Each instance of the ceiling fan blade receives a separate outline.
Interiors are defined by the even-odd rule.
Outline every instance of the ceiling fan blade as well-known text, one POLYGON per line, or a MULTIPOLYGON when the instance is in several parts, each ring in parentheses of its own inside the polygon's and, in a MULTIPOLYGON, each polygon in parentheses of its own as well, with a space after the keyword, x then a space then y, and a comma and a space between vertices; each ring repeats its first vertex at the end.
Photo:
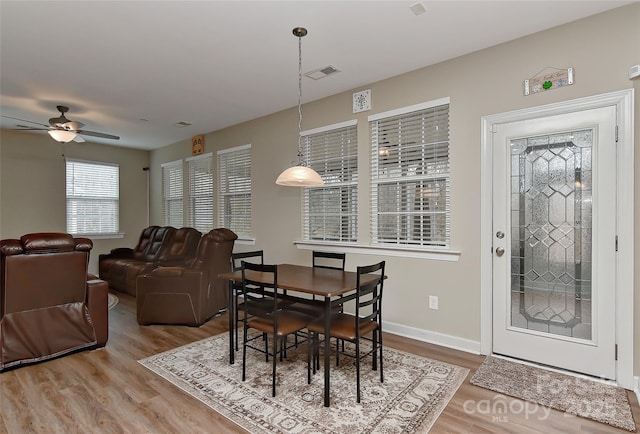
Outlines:
MULTIPOLYGON (((32 121, 18 118, 13 117, 4 115, 1 116, 8 119, 10 119, 15 120, 23 122, 26 122, 45 127, 49 127, 48 125, 37 122, 32 121)), ((19 126, 27 128, 31 128, 26 126, 16 125, 19 126)))
POLYGON ((29 126, 21 125, 18 124, 17 127, 20 127, 13 130, 23 131, 28 130, 47 131, 50 129, 48 128, 37 128, 29 126))
POLYGON ((86 141, 82 136, 78 135, 76 135, 74 139, 73 140, 73 141, 78 143, 82 143, 86 141))
POLYGON ((82 130, 78 130, 73 132, 82 135, 95 137, 108 139, 119 140, 120 138, 119 136, 103 133, 90 131, 82 130))

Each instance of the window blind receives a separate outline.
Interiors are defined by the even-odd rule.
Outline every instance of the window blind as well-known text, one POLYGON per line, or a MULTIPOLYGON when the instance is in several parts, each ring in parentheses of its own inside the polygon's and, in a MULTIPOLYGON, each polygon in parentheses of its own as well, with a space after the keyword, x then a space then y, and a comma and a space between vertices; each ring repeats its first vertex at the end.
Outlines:
POLYGON ((251 223, 252 218, 251 211, 251 192, 252 188, 251 177, 251 144, 224 150, 218 152, 219 200, 218 208, 219 216, 219 225, 234 231, 242 239, 251 239, 252 228, 251 223))
POLYGON ((115 164, 91 162, 74 160, 66 160, 66 199, 67 221, 67 232, 71 234, 83 234, 87 235, 98 234, 114 234, 119 232, 119 166, 115 164))
POLYGON ((305 240, 315 240, 345 242, 357 242, 357 126, 356 121, 327 127, 303 135, 302 140, 306 150, 307 164, 321 176, 325 183, 323 187, 311 187, 305 188, 304 201, 304 223, 303 236, 305 240))
POLYGON ((372 187, 371 191, 372 243, 379 244, 448 247, 450 243, 450 193, 449 170, 449 103, 370 120, 372 187))
POLYGON ((212 153, 188 159, 188 169, 189 183, 188 211, 189 225, 204 233, 208 232, 213 229, 214 218, 213 217, 213 168, 212 153))
POLYGON ((183 163, 181 159, 173 162, 162 164, 162 171, 163 193, 163 219, 165 225, 173 226, 178 228, 184 226, 184 211, 183 188, 183 163))

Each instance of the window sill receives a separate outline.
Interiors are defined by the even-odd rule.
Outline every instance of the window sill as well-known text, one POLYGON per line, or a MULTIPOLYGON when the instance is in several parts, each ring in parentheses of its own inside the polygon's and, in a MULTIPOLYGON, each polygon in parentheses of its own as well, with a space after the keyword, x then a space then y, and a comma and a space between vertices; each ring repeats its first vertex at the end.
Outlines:
POLYGON ((101 234, 85 234, 79 233, 77 234, 72 234, 75 238, 79 237, 93 239, 120 239, 124 238, 126 234, 124 233, 101 234))
POLYGON ((255 245, 255 241, 257 240, 250 238, 239 238, 235 240, 235 244, 242 245, 255 245))
POLYGON ((307 250, 311 250, 324 249, 336 252, 377 255, 382 255, 399 257, 425 259, 443 261, 458 262, 461 255, 460 251, 446 249, 398 247, 376 246, 371 246, 355 244, 338 243, 314 241, 295 241, 294 243, 298 249, 307 250))

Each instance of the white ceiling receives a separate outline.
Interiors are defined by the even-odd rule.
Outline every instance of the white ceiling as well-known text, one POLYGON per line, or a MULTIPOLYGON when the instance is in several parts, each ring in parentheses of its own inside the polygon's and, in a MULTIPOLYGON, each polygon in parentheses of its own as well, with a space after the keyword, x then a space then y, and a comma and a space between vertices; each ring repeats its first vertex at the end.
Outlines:
POLYGON ((478 50, 626 4, 633 1, 426 1, 421 2, 428 11, 416 17, 409 7, 416 0, 368 1, 0 1, 0 125, 4 128, 33 124, 8 117, 45 124, 58 114, 56 105, 69 105, 68 119, 85 123, 85 129, 121 136, 120 141, 91 139, 95 142, 144 149, 153 149, 295 106, 297 101, 298 39, 291 34, 292 27, 305 26, 310 32, 302 41, 303 73, 332 64, 343 71, 320 80, 303 79, 303 102, 308 102, 478 50), (185 128, 175 126, 180 121, 193 123, 185 128))

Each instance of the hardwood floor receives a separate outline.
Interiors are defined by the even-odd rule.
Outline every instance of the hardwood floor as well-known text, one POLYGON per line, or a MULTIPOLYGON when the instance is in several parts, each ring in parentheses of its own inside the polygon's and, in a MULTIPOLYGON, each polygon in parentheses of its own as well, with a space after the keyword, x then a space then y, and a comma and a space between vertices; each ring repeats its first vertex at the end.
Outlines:
MULTIPOLYGON (((245 431, 137 363, 139 359, 228 330, 226 314, 211 320, 199 328, 176 326, 138 326, 135 317, 135 298, 118 292, 119 304, 109 312, 110 336, 106 347, 98 350, 81 352, 54 360, 13 370, 0 374, 0 432, 17 433, 241 433, 245 431)), ((505 398, 509 411, 501 414, 489 411, 498 394, 469 384, 469 380, 484 357, 386 334, 384 345, 468 368, 472 371, 433 427, 431 433, 621 433, 625 431, 585 419, 567 415, 515 399, 505 398)), ((635 420, 640 422, 640 408, 634 394, 628 391, 635 420)))

